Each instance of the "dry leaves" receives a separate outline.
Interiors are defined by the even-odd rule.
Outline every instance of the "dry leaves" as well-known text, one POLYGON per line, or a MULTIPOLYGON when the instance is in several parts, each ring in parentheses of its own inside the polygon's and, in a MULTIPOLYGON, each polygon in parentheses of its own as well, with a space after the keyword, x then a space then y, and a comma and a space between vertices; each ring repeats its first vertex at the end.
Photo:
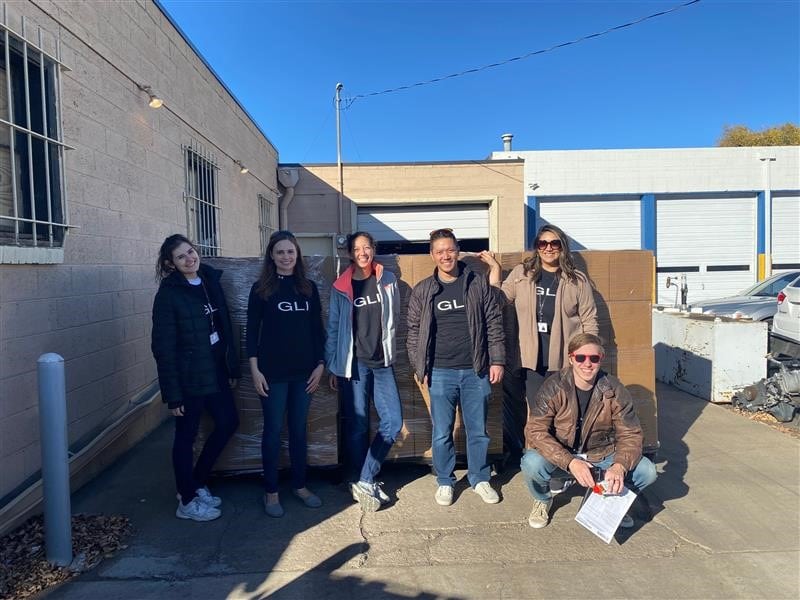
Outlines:
POLYGON ((73 563, 67 567, 54 567, 45 558, 43 518, 39 516, 30 519, 17 529, 0 540, 0 599, 21 599, 29 597, 44 589, 53 586, 95 566, 118 550, 127 548, 122 541, 131 534, 132 528, 126 516, 87 515, 79 514, 72 517, 73 563))

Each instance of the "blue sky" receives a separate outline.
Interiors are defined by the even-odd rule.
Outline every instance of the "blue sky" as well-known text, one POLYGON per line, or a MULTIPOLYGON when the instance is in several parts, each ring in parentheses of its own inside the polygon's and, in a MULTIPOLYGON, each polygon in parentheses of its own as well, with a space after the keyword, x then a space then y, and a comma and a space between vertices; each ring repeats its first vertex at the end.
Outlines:
MULTIPOLYGON (((342 114, 343 157, 346 162, 368 162, 484 159, 491 151, 502 149, 501 133, 512 132, 516 150, 713 146, 726 124, 743 124, 755 129, 800 120, 800 1, 704 1, 608 35, 492 69, 411 90, 355 100, 342 114)), ((305 2, 161 0, 162 4, 277 147, 282 162, 336 162, 334 87, 342 81, 344 98, 418 82, 507 59, 613 27, 677 5, 686 0, 658 1, 401 2, 305 2)))

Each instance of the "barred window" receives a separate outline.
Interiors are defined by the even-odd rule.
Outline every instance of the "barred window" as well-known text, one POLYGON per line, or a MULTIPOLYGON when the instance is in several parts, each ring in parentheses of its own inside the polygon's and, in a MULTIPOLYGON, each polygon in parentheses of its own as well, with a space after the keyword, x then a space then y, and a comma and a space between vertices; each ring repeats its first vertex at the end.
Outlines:
POLYGON ((184 147, 185 179, 184 199, 186 206, 188 236, 196 243, 201 256, 218 256, 220 251, 218 188, 218 165, 215 156, 197 144, 184 147))
POLYGON ((266 251, 269 241, 270 236, 277 230, 277 208, 274 201, 259 193, 258 198, 259 214, 260 212, 259 226, 262 254, 266 251))
POLYGON ((63 189, 63 166, 64 148, 60 118, 60 65, 57 59, 3 27, 0 33, 0 246, 62 248, 67 226, 67 214, 63 189))

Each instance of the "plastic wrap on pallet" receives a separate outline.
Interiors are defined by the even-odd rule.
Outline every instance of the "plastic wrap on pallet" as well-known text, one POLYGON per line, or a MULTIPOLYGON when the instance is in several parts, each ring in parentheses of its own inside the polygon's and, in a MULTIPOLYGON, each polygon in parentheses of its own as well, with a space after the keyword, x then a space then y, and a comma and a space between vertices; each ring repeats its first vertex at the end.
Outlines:
MULTIPOLYGON (((261 447, 261 438, 263 430, 263 417, 260 400, 254 388, 246 353, 246 336, 247 306, 250 288, 260 275, 263 258, 205 258, 206 263, 224 271, 221 282, 229 307, 234 334, 240 350, 242 378, 234 392, 240 423, 238 430, 215 465, 214 470, 221 473, 258 472, 262 470, 261 447)), ((312 398, 308 416, 307 463, 312 466, 329 466, 338 464, 338 397, 324 381, 312 398)), ((307 277, 317 285, 320 293, 324 319, 327 319, 333 268, 331 259, 320 256, 304 257, 307 277)), ((207 417, 201 424, 195 449, 198 453, 213 426, 207 417)), ((288 466, 288 438, 285 425, 281 433, 281 466, 288 466)))

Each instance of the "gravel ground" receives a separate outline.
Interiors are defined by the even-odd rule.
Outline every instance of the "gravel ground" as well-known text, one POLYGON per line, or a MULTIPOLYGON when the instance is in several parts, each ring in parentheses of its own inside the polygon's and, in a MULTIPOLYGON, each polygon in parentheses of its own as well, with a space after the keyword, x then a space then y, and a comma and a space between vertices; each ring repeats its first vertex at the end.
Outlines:
POLYGON ((127 547, 123 542, 133 532, 127 517, 122 516, 90 515, 80 514, 72 516, 73 562, 67 567, 56 567, 48 563, 45 557, 43 516, 38 516, 30 519, 17 529, 0 539, 0 599, 21 599, 30 597, 45 589, 55 586, 84 571, 94 568, 105 558, 111 557, 116 551, 127 547))

